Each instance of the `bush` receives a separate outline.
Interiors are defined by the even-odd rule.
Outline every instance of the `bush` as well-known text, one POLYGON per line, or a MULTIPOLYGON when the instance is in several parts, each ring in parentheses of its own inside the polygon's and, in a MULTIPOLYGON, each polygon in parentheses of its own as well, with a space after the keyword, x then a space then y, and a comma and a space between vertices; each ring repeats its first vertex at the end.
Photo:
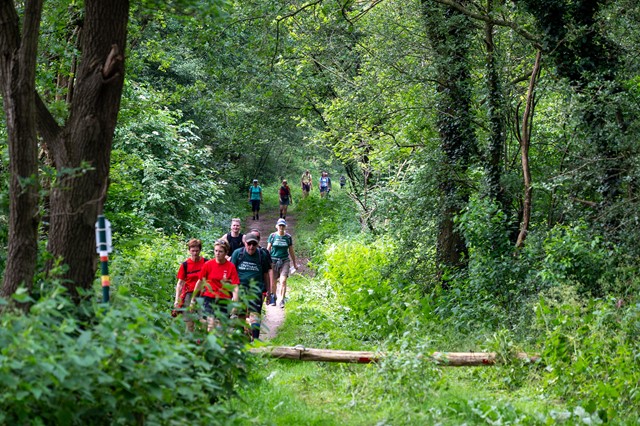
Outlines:
POLYGON ((233 395, 235 385, 244 378, 247 368, 247 360, 242 350, 243 342, 237 333, 204 335, 200 344, 181 335, 183 324, 177 321, 168 325, 165 315, 155 313, 121 289, 117 297, 119 306, 105 309, 95 306, 74 307, 59 287, 53 294, 35 303, 28 315, 6 312, 0 319, 0 424, 31 424, 35 425, 74 424, 110 425, 115 424, 218 424, 231 417, 231 413, 222 413, 216 402, 233 395), (91 324, 75 318, 79 309, 98 312, 91 324))
POLYGON ((602 421, 638 418, 637 408, 640 404, 640 368, 638 362, 640 355, 640 303, 636 302, 621 306, 615 299, 590 301, 585 307, 577 303, 563 303, 549 304, 542 298, 537 308, 537 325, 545 331, 545 339, 542 360, 546 366, 544 385, 547 391, 581 407, 590 414, 597 414, 602 421))
POLYGON ((320 268, 323 278, 331 282, 338 302, 349 310, 351 318, 364 336, 384 336, 394 329, 395 318, 402 316, 392 308, 393 303, 403 299, 398 290, 398 285, 388 273, 389 259, 387 252, 393 248, 391 242, 380 239, 369 243, 358 241, 340 241, 326 246, 320 268))

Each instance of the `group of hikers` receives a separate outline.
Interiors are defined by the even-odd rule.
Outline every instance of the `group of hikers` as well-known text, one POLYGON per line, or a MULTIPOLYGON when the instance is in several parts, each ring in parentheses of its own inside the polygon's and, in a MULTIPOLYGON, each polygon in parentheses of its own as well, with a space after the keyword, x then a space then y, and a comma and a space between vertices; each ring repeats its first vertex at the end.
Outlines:
POLYGON ((214 242, 214 258, 209 260, 201 256, 202 242, 197 239, 192 239, 187 243, 189 258, 178 268, 173 315, 176 316, 181 309, 187 331, 192 332, 195 328, 195 322, 204 316, 208 332, 220 325, 219 317, 224 316, 236 316, 240 319, 249 323, 246 330, 252 340, 258 339, 260 334, 262 306, 265 300, 269 305, 284 308, 287 286, 287 278, 297 267, 292 238, 286 231, 286 222, 284 218, 279 218, 276 224, 276 231, 268 236, 266 249, 260 246, 261 235, 259 230, 255 228, 246 234, 241 234, 241 219, 235 217, 231 222, 230 231, 214 242), (240 301, 242 295, 247 302, 245 308, 229 308, 231 303, 240 301), (202 297, 202 312, 198 311, 196 294, 202 297))
MULTIPOLYGON (((323 171, 318 181, 318 186, 321 198, 328 196, 332 188, 331 179, 326 171, 323 171)), ((313 180, 309 170, 307 170, 302 174, 301 181, 301 185, 303 197, 307 197, 313 186, 313 180)), ((344 187, 346 183, 346 178, 342 174, 339 181, 340 183, 340 188, 344 187)))
MULTIPOLYGON (((248 198, 252 208, 253 220, 259 220, 260 205, 263 200, 262 189, 259 185, 257 179, 254 179, 251 186, 249 187, 248 198)), ((286 220, 287 209, 293 202, 291 190, 286 179, 283 179, 279 192, 279 217, 286 220)), ((318 182, 318 186, 321 198, 328 196, 332 188, 331 179, 326 171, 323 171, 318 182)), ((300 183, 304 199, 308 196, 313 186, 313 177, 308 169, 302 175, 300 183)), ((341 175, 339 180, 341 189, 345 186, 346 182, 344 175, 341 175)))
MULTIPOLYGON (((287 279, 297 268, 292 236, 286 232, 286 216, 288 206, 292 203, 291 190, 286 179, 283 178, 279 193, 280 216, 276 223, 276 231, 268 235, 266 248, 260 247, 261 235, 259 229, 253 227, 247 235, 241 232, 241 218, 231 219, 230 231, 214 242, 214 258, 209 260, 201 256, 202 242, 198 239, 191 239, 187 244, 189 258, 178 267, 173 316, 177 316, 181 311, 188 332, 195 331, 195 321, 203 319, 209 332, 220 325, 219 318, 223 316, 236 316, 240 319, 248 322, 247 333, 252 340, 259 339, 261 323, 261 313, 265 300, 268 305, 284 308, 287 288, 287 279), (246 302, 246 309, 233 308, 229 310, 230 305, 240 306, 241 294, 246 302), (194 296, 202 296, 202 312, 197 308, 198 299, 194 296)), ((254 221, 259 220, 260 205, 263 200, 262 189, 254 178, 248 192, 248 200, 251 205, 254 221)), ((327 197, 331 190, 331 180, 327 172, 323 171, 318 183, 321 198, 327 197)), ((307 197, 313 186, 313 178, 307 169, 300 178, 303 197, 307 197)), ((345 184, 345 178, 341 175, 340 182, 341 189, 345 184)))

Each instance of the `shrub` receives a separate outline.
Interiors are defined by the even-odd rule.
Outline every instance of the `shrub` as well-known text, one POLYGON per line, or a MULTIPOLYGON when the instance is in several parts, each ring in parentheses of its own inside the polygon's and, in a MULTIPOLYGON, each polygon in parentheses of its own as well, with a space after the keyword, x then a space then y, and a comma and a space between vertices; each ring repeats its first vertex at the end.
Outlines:
POLYGON ((545 332, 544 350, 542 354, 543 361, 546 366, 544 385, 547 391, 580 406, 590 414, 597 414, 602 421, 610 421, 614 419, 637 418, 637 408, 640 404, 640 368, 637 361, 640 357, 640 304, 635 302, 620 306, 620 302, 613 299, 591 301, 585 306, 575 303, 558 303, 551 305, 542 298, 536 310, 537 316, 537 323, 545 332))
POLYGON ((392 243, 381 239, 368 243, 357 241, 342 241, 326 246, 321 267, 323 278, 331 282, 339 303, 349 309, 351 317, 365 335, 369 334, 377 330, 385 335, 393 325, 393 321, 390 316, 392 296, 398 292, 394 288, 393 278, 386 273, 389 260, 387 256, 387 251, 392 249, 392 243))
POLYGON ((118 295, 118 308, 101 309, 97 306, 89 306, 98 313, 90 324, 76 319, 78 309, 67 300, 61 287, 35 304, 28 315, 6 312, 0 319, 0 424, 79 424, 107 425, 118 424, 218 424, 231 413, 222 413, 216 402, 234 394, 234 385, 244 378, 247 368, 242 341, 236 333, 204 335, 202 345, 181 335, 183 324, 177 322, 168 324, 165 315, 155 313, 121 289, 118 295))

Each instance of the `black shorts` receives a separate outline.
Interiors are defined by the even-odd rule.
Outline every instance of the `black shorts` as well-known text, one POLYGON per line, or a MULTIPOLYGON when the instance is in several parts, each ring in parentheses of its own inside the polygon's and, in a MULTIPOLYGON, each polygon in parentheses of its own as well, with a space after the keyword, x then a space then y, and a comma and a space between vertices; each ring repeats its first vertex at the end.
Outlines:
POLYGON ((253 298, 249 300, 248 307, 248 311, 250 312, 254 312, 259 314, 261 313, 264 299, 262 293, 258 294, 260 295, 253 295, 253 298))
POLYGON ((231 299, 222 299, 213 297, 203 296, 204 302, 204 311, 207 316, 216 316, 216 313, 219 312, 221 316, 228 316, 228 306, 230 302, 231 304, 231 299))
POLYGON ((309 192, 310 190, 310 184, 307 184, 303 183, 302 186, 302 190, 306 192, 309 192))
POLYGON ((254 211, 259 211, 260 209, 260 205, 261 201, 259 200, 250 200, 251 202, 253 212, 254 211))

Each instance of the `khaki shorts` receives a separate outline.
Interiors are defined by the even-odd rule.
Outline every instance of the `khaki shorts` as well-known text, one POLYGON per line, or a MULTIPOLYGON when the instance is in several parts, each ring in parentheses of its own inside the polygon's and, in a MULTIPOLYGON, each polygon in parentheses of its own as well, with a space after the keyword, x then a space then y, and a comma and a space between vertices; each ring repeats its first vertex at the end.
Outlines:
POLYGON ((277 260, 273 262, 272 261, 272 266, 274 277, 287 277, 289 276, 290 264, 290 259, 287 259, 283 261, 281 260, 277 260))

